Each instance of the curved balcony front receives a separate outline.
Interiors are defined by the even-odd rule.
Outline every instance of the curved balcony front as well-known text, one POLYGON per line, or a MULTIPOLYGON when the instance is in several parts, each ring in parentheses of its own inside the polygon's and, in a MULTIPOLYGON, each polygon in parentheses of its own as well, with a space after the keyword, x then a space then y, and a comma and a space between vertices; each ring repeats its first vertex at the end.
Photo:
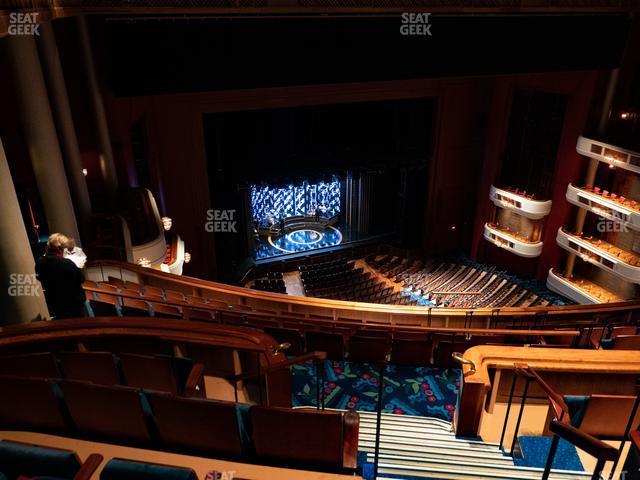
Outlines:
POLYGON ((593 158, 601 162, 606 163, 614 167, 618 167, 640 174, 640 153, 625 149, 616 146, 581 136, 578 139, 576 147, 577 152, 588 157, 593 158))
POLYGON ((547 216, 550 212, 552 204, 551 200, 542 201, 533 199, 514 192, 496 187, 492 185, 490 191, 490 200, 498 207, 506 209, 533 220, 538 220, 547 216))
POLYGON ((489 223, 486 223, 484 229, 484 238, 488 241, 501 248, 503 248, 519 256, 529 258, 533 258, 541 255, 542 252, 543 242, 529 242, 516 237, 510 233, 502 231, 489 223))
POLYGON ((546 284, 549 289, 580 304, 595 304, 624 301, 623 298, 586 279, 575 277, 570 279, 563 276, 552 268, 549 271, 546 284))
POLYGON ((619 200, 609 197, 605 197, 601 194, 569 184, 566 193, 566 197, 569 202, 602 217, 617 223, 626 228, 630 228, 640 232, 640 207, 633 208, 626 200, 623 204, 619 200))
POLYGON ((557 241, 558 245, 570 252, 576 254, 583 260, 605 270, 615 274, 625 280, 634 283, 640 283, 640 258, 633 253, 624 251, 608 243, 597 240, 590 240, 570 233, 561 228, 558 230, 557 241))

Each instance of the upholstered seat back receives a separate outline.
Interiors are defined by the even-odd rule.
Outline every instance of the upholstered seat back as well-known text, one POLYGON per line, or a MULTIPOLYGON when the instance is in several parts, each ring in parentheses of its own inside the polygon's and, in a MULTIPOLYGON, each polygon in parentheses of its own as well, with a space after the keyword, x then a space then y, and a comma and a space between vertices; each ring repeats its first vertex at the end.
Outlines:
POLYGON ((60 374, 55 356, 49 352, 44 353, 32 353, 20 355, 5 356, 0 358, 0 375, 11 375, 23 377, 56 378, 60 378, 60 374))
POLYGON ((71 480, 80 469, 81 465, 78 458, 74 452, 70 451, 16 443, 8 441, 0 441, 0 472, 5 475, 8 480, 14 480, 20 476, 29 477, 45 476, 71 480))
POLYGON ((105 386, 88 383, 71 381, 64 381, 61 386, 63 391, 65 401, 72 419, 79 433, 92 438, 97 437, 103 440, 146 445, 150 444, 152 440, 148 425, 149 421, 148 415, 143 406, 144 399, 139 390, 120 386, 105 386))
POLYGON ((57 386, 53 381, 47 379, 0 376, 0 426, 7 428, 16 428, 35 431, 56 432, 62 432, 66 430, 67 426, 60 399, 56 394, 57 386))
POLYGON ((61 364, 65 379, 83 381, 104 385, 114 385, 122 383, 120 377, 115 359, 112 353, 106 352, 62 352, 57 355, 61 364))
POLYGON ((243 450, 240 435, 239 417, 235 403, 196 398, 186 398, 156 392, 147 394, 151 405, 160 437, 164 445, 174 449, 196 452, 207 455, 221 454, 227 456, 239 457, 243 450))
POLYGON ((339 412, 325 412, 294 410, 276 408, 252 407, 251 412, 253 439, 256 455, 259 461, 274 462, 293 465, 320 466, 338 469, 343 467, 343 414, 339 412))

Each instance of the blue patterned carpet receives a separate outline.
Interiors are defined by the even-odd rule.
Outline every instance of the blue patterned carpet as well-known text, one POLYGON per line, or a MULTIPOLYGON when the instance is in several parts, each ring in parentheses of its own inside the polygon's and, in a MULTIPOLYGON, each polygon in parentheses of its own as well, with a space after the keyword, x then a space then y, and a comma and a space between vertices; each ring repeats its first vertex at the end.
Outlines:
MULTIPOLYGON (((390 413, 436 417, 449 421, 453 418, 459 385, 460 369, 443 369, 423 367, 411 367, 388 365, 384 379, 384 391, 383 412, 390 413)), ((323 387, 326 408, 346 409, 366 411, 375 411, 376 407, 379 377, 379 372, 375 366, 367 364, 342 361, 326 361, 321 365, 325 372, 325 383, 323 387)), ((316 372, 314 363, 311 362, 292 366, 292 406, 313 406, 317 405, 316 372)))

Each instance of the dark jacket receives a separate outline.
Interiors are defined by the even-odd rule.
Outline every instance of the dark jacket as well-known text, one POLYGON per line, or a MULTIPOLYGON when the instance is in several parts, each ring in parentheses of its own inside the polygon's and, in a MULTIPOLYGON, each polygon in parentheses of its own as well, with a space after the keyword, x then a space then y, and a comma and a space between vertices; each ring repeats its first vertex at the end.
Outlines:
POLYGON ((84 279, 83 272, 70 260, 60 256, 52 255, 46 255, 39 258, 36 263, 36 274, 43 287, 47 304, 51 315, 57 319, 79 317, 83 316, 85 296, 82 286, 84 279))

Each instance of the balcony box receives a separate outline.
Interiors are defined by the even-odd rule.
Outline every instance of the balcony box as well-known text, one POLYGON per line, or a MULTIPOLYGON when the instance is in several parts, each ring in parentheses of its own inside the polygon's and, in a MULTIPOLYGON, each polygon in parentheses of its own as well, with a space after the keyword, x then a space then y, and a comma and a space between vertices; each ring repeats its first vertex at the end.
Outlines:
POLYGON ((521 240, 506 232, 504 232, 493 227, 488 223, 486 223, 484 229, 484 238, 488 241, 501 248, 503 248, 521 257, 532 258, 539 256, 542 252, 543 242, 528 242, 521 240))
POLYGON ((491 201, 498 207, 506 209, 533 220, 538 220, 545 217, 550 213, 552 202, 551 200, 542 201, 529 198, 491 185, 490 196, 491 201))

